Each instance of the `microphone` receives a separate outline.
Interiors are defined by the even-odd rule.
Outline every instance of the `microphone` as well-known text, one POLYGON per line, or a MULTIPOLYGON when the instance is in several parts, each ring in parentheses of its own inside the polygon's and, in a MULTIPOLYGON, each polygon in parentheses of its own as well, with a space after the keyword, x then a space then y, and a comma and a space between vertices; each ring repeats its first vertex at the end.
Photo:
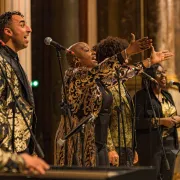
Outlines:
POLYGON ((159 83, 152 77, 146 73, 145 72, 141 72, 139 73, 143 76, 142 77, 147 79, 157 84, 159 83))
POLYGON ((143 69, 135 66, 133 67, 132 67, 125 65, 126 66, 122 66, 122 67, 119 72, 119 69, 115 70, 119 73, 116 73, 122 75, 120 76, 122 80, 126 80, 131 78, 138 74, 138 73, 140 74, 145 78, 157 84, 159 83, 152 77, 146 73, 142 71, 143 72, 139 72, 143 69))
POLYGON ((180 87, 180 82, 175 82, 172 80, 170 80, 168 84, 171 86, 176 85, 174 86, 180 87))
POLYGON ((140 72, 139 71, 143 70, 138 67, 134 67, 132 68, 131 68, 137 75, 138 73, 141 74, 142 77, 147 79, 157 84, 159 83, 152 77, 146 73, 144 71, 140 72))
POLYGON ((69 50, 58 43, 54 41, 53 41, 51 37, 47 37, 44 39, 44 43, 47 45, 50 45, 57 49, 58 50, 63 50, 73 55, 74 55, 74 52, 70 50, 69 50))

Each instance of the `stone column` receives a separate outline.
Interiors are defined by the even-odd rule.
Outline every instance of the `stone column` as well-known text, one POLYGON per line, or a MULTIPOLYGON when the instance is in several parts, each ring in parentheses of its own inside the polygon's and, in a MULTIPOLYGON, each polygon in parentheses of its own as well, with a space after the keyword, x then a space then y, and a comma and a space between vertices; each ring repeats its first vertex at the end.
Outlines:
POLYGON ((120 19, 124 17, 120 17, 120 10, 122 9, 118 8, 121 6, 121 2, 118 0, 108 0, 108 35, 115 36, 119 36, 120 32, 122 31, 122 27, 120 27, 120 21, 121 23, 120 19))
MULTIPOLYGON (((174 53, 174 56, 168 61, 163 62, 162 64, 165 69, 167 69, 167 75, 168 81, 171 80, 178 81, 178 78, 180 66, 179 59, 179 49, 180 41, 178 40, 180 36, 179 29, 180 31, 180 19, 179 21, 180 9, 179 11, 180 4, 179 0, 158 0, 157 3, 159 12, 158 15, 158 26, 156 40, 157 48, 158 50, 167 49, 174 53)), ((180 111, 180 100, 179 102, 180 97, 180 93, 179 93, 177 88, 173 86, 168 89, 168 90, 171 94, 175 102, 178 113, 179 115, 180 111)), ((178 154, 176 161, 174 173, 177 175, 176 173, 179 173, 180 156, 178 154)), ((178 134, 180 140, 180 130, 178 127, 178 134)), ((180 179, 177 177, 175 175, 173 179, 180 179)))
MULTIPOLYGON (((62 45, 66 47, 68 47, 74 43, 78 42, 79 40, 79 4, 77 0, 60 0, 62 1, 57 0, 53 0, 52 2, 52 6, 51 13, 52 11, 51 18, 52 20, 50 24, 51 28, 52 36, 53 39, 58 42, 62 45)), ((66 60, 63 59, 63 69, 67 69, 68 66, 66 60)), ((57 58, 54 56, 57 54, 53 53, 53 58, 57 58)))
POLYGON ((88 43, 90 46, 90 47, 96 44, 97 42, 97 3, 96 1, 98 0, 88 0, 88 43))
MULTIPOLYGON (((175 18, 177 15, 176 3, 179 3, 175 0, 159 0, 157 3, 159 11, 158 18, 158 26, 156 42, 157 46, 157 50, 161 50, 166 49, 174 53, 174 55, 170 60, 162 62, 163 67, 167 70, 167 76, 168 80, 178 81, 178 77, 176 72, 177 64, 178 59, 177 59, 176 55, 178 54, 176 51, 175 43, 176 37, 176 31, 175 33, 176 24, 178 24, 178 17, 177 19, 175 18)), ((171 88, 169 88, 169 90, 172 95, 176 105, 178 112, 180 112, 180 100, 179 102, 180 95, 175 86, 171 88), (179 99, 174 97, 178 97, 179 95, 179 99)), ((178 44, 177 44, 178 46, 180 45, 178 44)))
MULTIPOLYGON (((28 25, 31 26, 31 0, 0 0, 0 14, 7 11, 20 11, 25 17, 25 19, 28 25)), ((23 50, 18 53, 19 54, 19 58, 22 65, 24 69, 28 76, 28 79, 31 80, 31 34, 29 38, 30 39, 29 44, 27 48, 23 50)))
MULTIPOLYGON (((156 42, 157 46, 157 50, 162 50, 167 49, 172 52, 175 53, 175 33, 174 35, 175 30, 175 26, 174 11, 174 0, 160 0, 156 3, 158 3, 159 10, 158 21, 158 28, 156 42)), ((171 58, 173 60, 167 61, 166 61, 162 63, 165 68, 167 68, 169 74, 174 74, 175 70, 175 56, 171 58)))

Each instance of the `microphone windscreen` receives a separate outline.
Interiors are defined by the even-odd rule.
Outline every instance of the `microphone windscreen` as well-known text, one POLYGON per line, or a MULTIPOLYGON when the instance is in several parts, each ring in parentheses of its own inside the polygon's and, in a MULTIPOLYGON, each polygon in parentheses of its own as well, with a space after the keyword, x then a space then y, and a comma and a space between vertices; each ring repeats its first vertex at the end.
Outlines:
POLYGON ((50 45, 50 44, 52 40, 52 38, 48 37, 47 36, 44 40, 44 42, 46 45, 50 45))
POLYGON ((174 81, 172 80, 170 80, 168 84, 170 85, 168 86, 173 86, 174 81))

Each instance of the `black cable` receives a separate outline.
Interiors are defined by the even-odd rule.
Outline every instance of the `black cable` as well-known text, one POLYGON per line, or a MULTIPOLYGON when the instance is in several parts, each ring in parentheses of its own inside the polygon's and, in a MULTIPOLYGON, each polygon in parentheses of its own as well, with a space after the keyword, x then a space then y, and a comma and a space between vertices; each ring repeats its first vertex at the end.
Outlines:
POLYGON ((128 159, 127 149, 126 138, 124 123, 124 114, 123 116, 124 108, 124 101, 123 103, 121 93, 121 89, 120 80, 121 82, 119 75, 120 77, 120 74, 119 69, 116 69, 117 79, 118 84, 119 100, 119 107, 116 107, 117 114, 118 120, 118 136, 119 152, 119 166, 120 164, 120 157, 121 153, 120 138, 121 140, 120 133, 120 118, 119 118, 121 114, 122 123, 123 137, 125 152, 125 156, 126 166, 129 166, 128 159))

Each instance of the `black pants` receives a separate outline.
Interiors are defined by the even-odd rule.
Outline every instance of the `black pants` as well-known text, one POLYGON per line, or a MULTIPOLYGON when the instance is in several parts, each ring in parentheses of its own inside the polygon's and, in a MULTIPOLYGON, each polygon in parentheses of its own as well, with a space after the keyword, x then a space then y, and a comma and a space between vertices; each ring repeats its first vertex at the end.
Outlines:
POLYGON ((161 147, 156 150, 156 147, 153 147, 152 154, 152 156, 148 155, 150 154, 146 154, 147 150, 146 148, 147 144, 146 143, 146 147, 144 144, 144 148, 142 147, 140 148, 142 148, 139 152, 139 165, 142 166, 153 166, 156 168, 157 180, 172 180, 173 175, 174 171, 175 162, 176 158, 176 154, 171 150, 176 150, 175 147, 174 142, 174 138, 171 136, 163 139, 163 143, 166 155, 170 168, 170 170, 167 170, 166 163, 163 152, 161 147), (143 151, 144 151, 143 155, 142 152, 141 151, 143 151))
POLYGON ((96 143, 97 153, 97 157, 96 162, 97 160, 97 166, 101 166, 108 167, 110 166, 109 161, 107 148, 106 144, 102 144, 96 143))
POLYGON ((157 158, 159 158, 159 162, 162 162, 158 164, 161 166, 159 168, 160 173, 160 177, 158 176, 159 179, 168 180, 172 180, 174 171, 176 156, 176 154, 172 151, 175 150, 176 150, 174 144, 174 139, 171 135, 170 137, 168 137, 164 139, 163 138, 163 142, 165 150, 166 155, 170 168, 170 170, 167 170, 165 159, 163 158, 163 154, 159 157, 157 158))
POLYGON ((96 120, 95 129, 95 138, 96 142, 97 156, 97 166, 105 166, 105 167, 109 166, 109 161, 107 148, 106 143, 107 145, 107 134, 108 128, 110 117, 110 113, 103 113, 101 112, 96 120))
MULTIPOLYGON (((120 158, 120 162, 119 166, 132 166, 133 164, 133 157, 134 159, 133 150, 131 148, 127 148, 127 155, 125 149, 126 148, 121 147, 120 149, 120 153, 119 158, 120 158)), ((119 155, 119 148, 116 147, 116 151, 119 155)))

